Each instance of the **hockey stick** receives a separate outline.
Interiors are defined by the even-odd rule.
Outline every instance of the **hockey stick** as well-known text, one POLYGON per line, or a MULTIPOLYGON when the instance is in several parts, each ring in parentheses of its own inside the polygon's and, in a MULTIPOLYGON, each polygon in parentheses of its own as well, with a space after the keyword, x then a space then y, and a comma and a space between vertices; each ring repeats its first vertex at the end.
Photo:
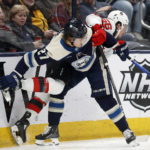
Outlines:
MULTIPOLYGON (((150 73, 147 69, 143 67, 139 64, 135 61, 137 60, 135 60, 128 55, 127 58, 129 60, 136 66, 150 77, 150 73)), ((118 43, 111 48, 113 49, 119 45, 118 43)))
POLYGON ((136 62, 137 61, 133 59, 129 56, 127 56, 128 59, 141 70, 145 73, 150 77, 150 72, 146 69, 136 62))
POLYGON ((101 47, 99 45, 98 47, 98 51, 102 57, 104 62, 104 66, 105 66, 107 70, 111 80, 112 86, 114 90, 114 91, 117 101, 121 108, 122 108, 121 100, 120 99, 119 95, 117 91, 117 89, 115 85, 115 83, 112 76, 108 63, 108 60, 107 60, 101 47))

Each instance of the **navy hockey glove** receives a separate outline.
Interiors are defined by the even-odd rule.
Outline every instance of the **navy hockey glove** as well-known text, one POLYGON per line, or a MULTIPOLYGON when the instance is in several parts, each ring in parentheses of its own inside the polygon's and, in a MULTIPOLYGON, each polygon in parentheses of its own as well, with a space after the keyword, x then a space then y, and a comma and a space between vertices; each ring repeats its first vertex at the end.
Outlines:
POLYGON ((120 58, 123 62, 124 61, 126 60, 128 55, 129 55, 129 50, 127 45, 125 41, 119 40, 118 43, 120 45, 115 48, 116 52, 116 53, 120 58))
POLYGON ((19 86, 21 78, 16 72, 13 72, 9 75, 5 75, 7 76, 0 77, 0 90, 3 90, 7 88, 11 88, 12 89, 17 87, 18 86, 19 86))

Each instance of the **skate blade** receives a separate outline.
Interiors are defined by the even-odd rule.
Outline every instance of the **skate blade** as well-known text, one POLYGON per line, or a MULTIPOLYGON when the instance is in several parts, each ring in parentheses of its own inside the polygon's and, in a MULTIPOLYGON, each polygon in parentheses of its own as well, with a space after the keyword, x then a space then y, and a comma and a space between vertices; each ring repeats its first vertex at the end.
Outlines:
POLYGON ((58 138, 51 138, 53 144, 55 145, 59 145, 59 142, 58 138))
POLYGON ((18 130, 17 126, 12 126, 10 129, 13 137, 15 141, 19 146, 23 144, 22 138, 21 137, 16 135, 16 134, 18 131, 18 130))
POLYGON ((52 146, 54 144, 51 142, 46 142, 43 140, 36 140, 35 143, 36 145, 41 146, 52 146))
POLYGON ((136 147, 140 145, 136 140, 133 141, 128 144, 132 147, 136 147))
POLYGON ((36 145, 43 146, 53 146, 57 145, 55 146, 59 145, 59 141, 58 138, 51 138, 52 142, 45 142, 45 140, 36 140, 35 143, 36 145))
POLYGON ((11 104, 11 98, 10 94, 8 90, 2 90, 2 93, 6 101, 10 104, 11 104))

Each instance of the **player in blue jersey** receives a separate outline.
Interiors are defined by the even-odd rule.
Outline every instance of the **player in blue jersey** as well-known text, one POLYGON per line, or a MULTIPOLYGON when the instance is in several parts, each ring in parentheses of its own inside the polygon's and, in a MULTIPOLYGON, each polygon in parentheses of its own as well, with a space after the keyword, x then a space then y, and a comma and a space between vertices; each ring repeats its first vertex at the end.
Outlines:
MULTIPOLYGON (((99 28, 101 26, 104 30, 108 32, 114 36, 114 33, 117 33, 116 35, 120 35, 114 37, 118 37, 124 33, 127 27, 128 23, 128 19, 126 15, 122 12, 117 10, 118 11, 114 11, 109 15, 109 19, 105 18, 103 19, 98 16, 94 14, 89 15, 86 19, 86 24, 90 27, 94 26, 93 27, 94 30, 98 30, 95 28, 99 28), (118 33, 115 28, 119 26, 117 25, 120 24, 120 26, 121 27, 117 28, 118 33), (112 17, 114 20, 114 21, 111 19, 112 17), (120 31, 121 30, 123 31, 120 31)), ((63 100, 61 96, 61 98, 53 98, 51 97, 52 100, 55 100, 49 103, 49 112, 48 114, 49 126, 45 128, 47 132, 43 134, 36 136, 36 143, 41 145, 44 144, 45 144, 44 141, 45 139, 50 138, 55 142, 57 142, 53 140, 53 138, 57 138, 59 137, 58 126, 60 119, 61 116, 63 111, 64 105, 61 104, 63 104, 63 100)), ((108 55, 112 54, 112 48, 104 48, 104 51, 108 58, 108 55)), ((63 66, 65 67, 58 67, 63 70, 64 70, 68 68, 68 67, 63 66)), ((63 72, 67 72, 69 71, 65 71, 63 72)), ((55 74, 54 78, 56 76, 55 74)), ((54 72, 56 71, 51 71, 54 72)), ((126 131, 125 133, 127 133, 126 131)), ((60 71, 61 73, 61 70, 60 71)), ((66 84, 66 81, 65 82, 66 84)))
MULTIPOLYGON (((116 101, 113 97, 112 92, 109 76, 104 66, 102 58, 95 52, 100 50, 94 47, 101 45, 109 48, 111 47, 115 48, 116 51, 121 60, 125 61, 129 53, 125 42, 119 42, 110 34, 106 32, 101 28, 97 29, 92 32, 91 28, 86 27, 79 19, 73 18, 65 26, 64 31, 59 34, 53 38, 50 42, 44 49, 38 50, 33 51, 25 54, 23 58, 20 60, 15 69, 11 74, 0 78, 0 89, 4 90, 8 88, 15 88, 21 85, 23 90, 24 89, 36 92, 43 92, 51 94, 52 101, 50 102, 50 106, 53 108, 54 105, 58 104, 59 108, 63 108, 63 103, 57 101, 63 99, 66 94, 69 90, 75 86, 86 77, 91 85, 92 95, 100 106, 123 134, 125 137, 128 144, 130 143, 135 144, 135 136, 131 130, 130 130, 124 114, 122 110, 116 101), (24 80, 20 81, 22 77, 30 67, 32 67, 56 61, 68 63, 70 75, 69 84, 64 85, 63 81, 60 81, 60 86, 58 80, 54 80, 51 78, 36 78, 24 80), (28 82, 32 83, 29 88, 25 82, 28 82), (52 89, 53 83, 56 91, 52 89), (57 86, 54 85, 57 84, 57 86)), ((29 124, 30 120, 34 114, 30 111, 27 111, 23 117, 13 127, 12 131, 17 143, 26 141, 25 130, 29 124)), ((59 136, 58 127, 60 117, 62 113, 55 113, 51 112, 51 116, 49 122, 51 125, 46 133, 38 136, 37 135, 36 139, 43 140, 49 138, 56 138, 59 136)), ((29 107, 38 112, 46 103, 40 99, 36 99, 30 103, 29 107)))

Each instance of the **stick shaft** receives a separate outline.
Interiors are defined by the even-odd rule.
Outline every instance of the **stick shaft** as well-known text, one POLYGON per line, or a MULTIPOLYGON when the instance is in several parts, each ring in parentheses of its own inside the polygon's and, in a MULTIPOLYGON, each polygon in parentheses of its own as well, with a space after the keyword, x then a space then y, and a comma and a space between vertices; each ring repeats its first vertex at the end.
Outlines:
POLYGON ((129 56, 127 58, 135 65, 141 70, 145 73, 150 77, 150 72, 139 64, 133 59, 129 56))
POLYGON ((118 104, 122 107, 121 101, 119 95, 117 91, 117 89, 115 85, 115 83, 112 76, 110 69, 108 65, 108 61, 104 54, 104 53, 101 47, 98 47, 98 49, 103 59, 104 63, 104 65, 106 68, 110 77, 112 86, 117 100, 118 104))

